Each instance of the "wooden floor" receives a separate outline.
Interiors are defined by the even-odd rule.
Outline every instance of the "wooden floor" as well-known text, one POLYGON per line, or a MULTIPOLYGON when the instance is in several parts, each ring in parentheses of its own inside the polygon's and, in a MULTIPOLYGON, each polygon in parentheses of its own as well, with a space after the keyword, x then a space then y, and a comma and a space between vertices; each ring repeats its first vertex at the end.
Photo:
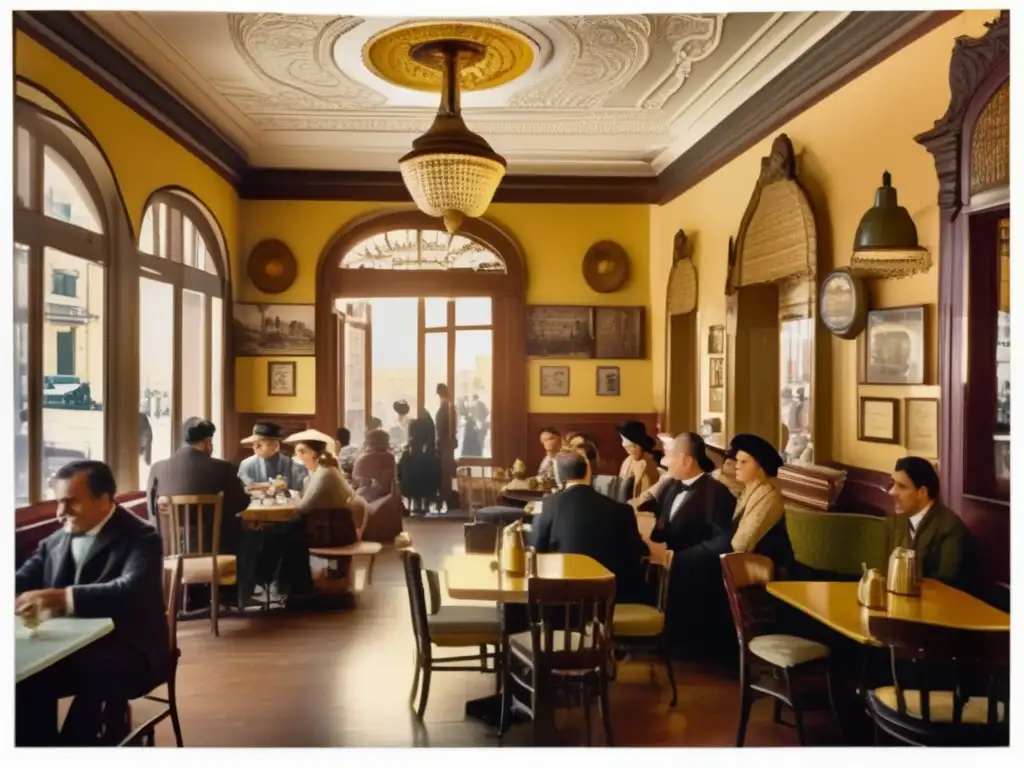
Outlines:
MULTIPOLYGON (((361 593, 357 609, 318 614, 273 611, 264 615, 221 617, 219 638, 211 637, 207 620, 194 620, 178 624, 182 657, 178 673, 179 707, 185 746, 290 747, 529 746, 531 727, 515 726, 500 743, 490 728, 464 718, 464 701, 493 692, 493 677, 475 673, 435 673, 424 722, 417 725, 407 701, 413 674, 414 648, 408 602, 398 556, 393 551, 377 561, 372 584, 361 593)), ((652 683, 646 662, 622 664, 610 695, 616 743, 622 746, 733 746, 738 710, 738 684, 731 670, 693 663, 676 664, 680 703, 672 710, 663 668, 652 683)), ((408 521, 407 527, 428 568, 440 568, 446 555, 461 550, 462 521, 437 519, 408 521)), ((796 746, 794 729, 772 723, 770 701, 756 703, 747 734, 747 746, 796 746)), ((826 714, 808 713, 808 739, 815 744, 834 744, 839 736, 826 714)), ((565 743, 584 745, 581 714, 560 711, 558 725, 565 743)), ((157 745, 174 745, 168 720, 158 728, 157 745)), ((602 731, 595 727, 595 745, 603 746, 602 731)))

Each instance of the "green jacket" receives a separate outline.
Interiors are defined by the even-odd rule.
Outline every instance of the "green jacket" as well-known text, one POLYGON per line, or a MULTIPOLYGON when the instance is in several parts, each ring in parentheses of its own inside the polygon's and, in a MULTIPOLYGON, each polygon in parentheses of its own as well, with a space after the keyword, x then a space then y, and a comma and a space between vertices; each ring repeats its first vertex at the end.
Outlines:
POLYGON ((912 548, 916 553, 922 578, 937 579, 953 586, 959 586, 964 580, 964 553, 967 535, 967 529, 957 514, 943 504, 935 503, 921 521, 915 539, 911 542, 909 527, 909 515, 898 515, 891 518, 890 551, 897 547, 912 548))

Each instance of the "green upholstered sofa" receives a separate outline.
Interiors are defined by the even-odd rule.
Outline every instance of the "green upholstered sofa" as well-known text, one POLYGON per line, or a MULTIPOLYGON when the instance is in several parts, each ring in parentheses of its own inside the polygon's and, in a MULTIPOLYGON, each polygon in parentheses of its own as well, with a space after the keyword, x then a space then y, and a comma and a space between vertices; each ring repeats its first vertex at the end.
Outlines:
POLYGON ((888 518, 858 514, 815 511, 786 505, 786 525, 796 563, 790 578, 805 579, 814 577, 832 580, 859 579, 862 573, 862 562, 869 568, 877 568, 885 573, 890 552, 889 546, 891 525, 888 518))

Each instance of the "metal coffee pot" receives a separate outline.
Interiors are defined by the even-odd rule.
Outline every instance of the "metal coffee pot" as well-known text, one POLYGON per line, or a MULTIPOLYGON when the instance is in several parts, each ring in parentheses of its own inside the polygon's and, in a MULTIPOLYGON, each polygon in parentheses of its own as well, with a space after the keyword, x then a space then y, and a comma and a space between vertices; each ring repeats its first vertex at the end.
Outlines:
POLYGON ((868 569, 866 564, 862 563, 863 575, 858 586, 857 598, 860 605, 872 610, 884 610, 886 606, 886 588, 885 581, 878 569, 868 569))
POLYGON ((889 559, 887 577, 887 588, 890 593, 907 596, 921 596, 921 586, 916 553, 913 549, 896 547, 891 554, 889 559))

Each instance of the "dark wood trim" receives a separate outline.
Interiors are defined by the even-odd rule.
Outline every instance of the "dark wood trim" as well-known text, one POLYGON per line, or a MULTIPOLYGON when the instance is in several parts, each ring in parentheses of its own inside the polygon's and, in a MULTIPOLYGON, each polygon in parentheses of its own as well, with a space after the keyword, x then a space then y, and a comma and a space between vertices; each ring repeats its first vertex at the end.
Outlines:
POLYGON ((906 12, 865 11, 852 13, 828 34, 730 114, 711 131, 665 168, 658 177, 658 205, 664 205, 699 183, 802 113, 919 38, 958 15, 962 11, 906 12), (858 63, 863 54, 880 46, 886 45, 874 55, 858 63), (885 44, 897 32, 903 30, 901 35, 885 44))
MULTIPOLYGON (((908 12, 855 12, 672 163, 657 177, 597 177, 536 175, 508 175, 497 191, 495 203, 665 204, 710 175, 807 108, 955 15, 960 11, 908 12), (864 53, 884 45, 881 51, 863 62, 864 53)), ((237 187, 242 199, 346 200, 384 202, 410 202, 399 172, 321 171, 249 167, 244 152, 174 92, 156 80, 76 14, 68 11, 17 11, 13 25, 83 73, 201 159, 237 187)))
POLYGON ((836 462, 829 462, 825 465, 847 472, 846 480, 841 492, 836 500, 835 511, 884 517, 896 514, 888 492, 892 482, 890 473, 836 462))

